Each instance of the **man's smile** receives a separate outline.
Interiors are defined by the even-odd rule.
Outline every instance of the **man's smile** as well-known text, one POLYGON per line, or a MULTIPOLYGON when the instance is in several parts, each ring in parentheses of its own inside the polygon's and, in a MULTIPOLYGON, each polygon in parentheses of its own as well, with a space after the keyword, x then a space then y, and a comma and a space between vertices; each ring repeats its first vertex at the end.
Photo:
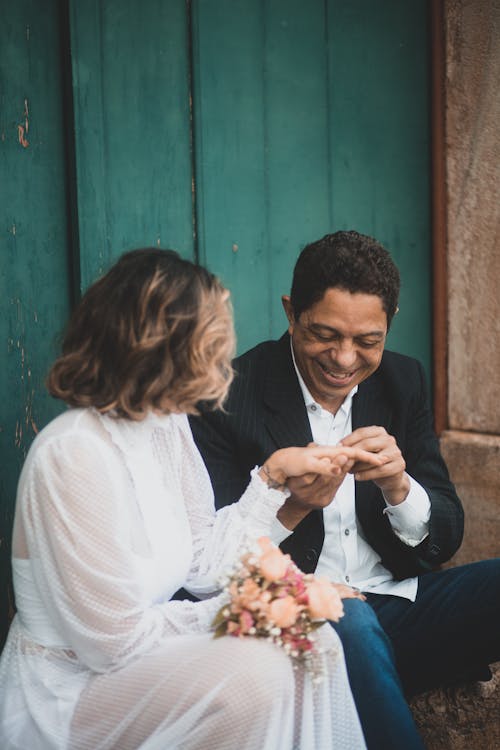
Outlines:
POLYGON ((335 369, 326 365, 319 360, 316 361, 323 373, 331 380, 344 384, 350 380, 356 373, 356 369, 348 371, 338 370, 335 369))

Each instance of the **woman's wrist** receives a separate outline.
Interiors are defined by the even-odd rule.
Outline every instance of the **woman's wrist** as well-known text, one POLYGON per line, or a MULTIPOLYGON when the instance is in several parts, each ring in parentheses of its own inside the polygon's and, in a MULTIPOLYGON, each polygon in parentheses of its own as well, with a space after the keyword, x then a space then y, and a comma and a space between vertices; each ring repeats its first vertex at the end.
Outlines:
POLYGON ((275 489, 282 490, 286 488, 286 482, 287 478, 285 474, 282 470, 269 466, 269 462, 265 462, 258 473, 261 478, 267 485, 271 489, 275 489))

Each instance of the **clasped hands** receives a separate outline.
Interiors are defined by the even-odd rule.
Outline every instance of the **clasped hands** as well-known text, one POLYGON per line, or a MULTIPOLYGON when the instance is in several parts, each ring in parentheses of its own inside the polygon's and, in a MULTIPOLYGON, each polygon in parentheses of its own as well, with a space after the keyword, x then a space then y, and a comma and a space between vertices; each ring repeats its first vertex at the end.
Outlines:
POLYGON ((356 429, 336 446, 321 446, 311 443, 305 448, 287 448, 278 450, 269 457, 261 470, 263 480, 270 476, 278 483, 288 487, 291 493, 278 512, 278 518, 285 527, 292 530, 311 510, 328 506, 348 473, 352 473, 357 481, 373 481, 382 491, 387 502, 393 505, 401 503, 407 497, 410 487, 409 479, 405 471, 406 465, 400 450, 393 436, 389 435, 382 426, 370 426, 356 429))

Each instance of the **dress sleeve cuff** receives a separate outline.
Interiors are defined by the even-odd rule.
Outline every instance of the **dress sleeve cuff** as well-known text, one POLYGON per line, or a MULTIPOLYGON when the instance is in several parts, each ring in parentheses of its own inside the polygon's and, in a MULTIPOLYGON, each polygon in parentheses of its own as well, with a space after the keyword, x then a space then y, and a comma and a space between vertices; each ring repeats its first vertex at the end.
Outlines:
POLYGON ((276 514, 285 501, 289 497, 290 492, 287 488, 279 489, 271 489, 267 484, 259 475, 260 466, 256 466, 251 472, 251 478, 248 486, 238 503, 240 510, 246 517, 251 518, 261 526, 267 526, 265 534, 270 534, 270 529, 276 518, 276 514))

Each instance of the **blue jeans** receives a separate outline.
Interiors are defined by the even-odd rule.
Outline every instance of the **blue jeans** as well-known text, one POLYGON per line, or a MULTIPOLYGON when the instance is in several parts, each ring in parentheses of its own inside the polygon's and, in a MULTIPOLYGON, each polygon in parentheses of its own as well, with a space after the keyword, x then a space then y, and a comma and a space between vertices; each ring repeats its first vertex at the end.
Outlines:
POLYGON ((342 640, 352 690, 369 750, 420 750, 424 747, 405 698, 421 691, 470 679, 485 679, 490 674, 487 665, 500 659, 500 558, 426 574, 420 577, 416 602, 389 595, 368 594, 367 601, 344 600, 345 616, 333 625, 342 640))

